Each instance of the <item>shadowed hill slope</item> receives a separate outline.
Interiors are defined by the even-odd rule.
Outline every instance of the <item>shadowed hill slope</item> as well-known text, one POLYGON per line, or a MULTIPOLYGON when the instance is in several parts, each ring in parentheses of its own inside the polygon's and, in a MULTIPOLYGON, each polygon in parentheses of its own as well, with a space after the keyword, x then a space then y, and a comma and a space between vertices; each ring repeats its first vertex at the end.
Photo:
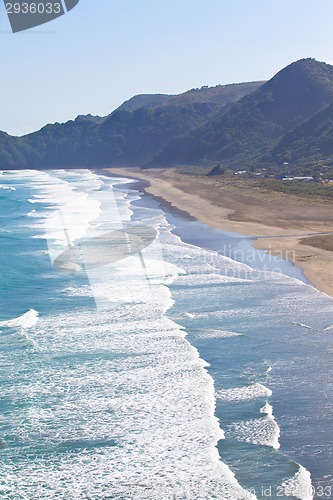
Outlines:
POLYGON ((167 146, 154 160, 156 165, 181 164, 186 164, 205 160, 226 162, 230 164, 240 163, 247 164, 270 157, 270 152, 282 138, 286 134, 333 101, 333 66, 310 59, 305 59, 294 63, 283 69, 269 81, 250 94, 244 97, 227 112, 215 117, 200 129, 194 131, 183 138, 178 138, 167 146))
POLYGON ((310 59, 304 59, 291 64, 279 72, 268 82, 253 82, 195 89, 176 96, 159 94, 135 96, 106 117, 78 116, 76 120, 61 124, 47 125, 37 132, 21 137, 12 137, 4 132, 0 133, 0 168, 67 168, 120 166, 163 167, 179 165, 212 165, 222 162, 227 168, 254 170, 261 166, 269 166, 271 171, 278 170, 282 162, 298 163, 329 159, 333 154, 332 138, 333 120, 333 66, 310 59))

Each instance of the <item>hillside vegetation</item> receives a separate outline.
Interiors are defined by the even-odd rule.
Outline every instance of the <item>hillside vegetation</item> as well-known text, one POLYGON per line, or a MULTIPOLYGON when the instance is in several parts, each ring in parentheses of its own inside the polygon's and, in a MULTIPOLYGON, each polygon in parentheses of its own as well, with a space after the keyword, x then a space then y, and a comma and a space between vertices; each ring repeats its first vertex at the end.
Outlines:
POLYGON ((160 94, 135 96, 124 103, 107 117, 81 115, 72 121, 62 124, 47 125, 40 130, 22 137, 13 137, 0 131, 0 169, 99 167, 116 166, 167 167, 193 165, 211 167, 220 162, 225 168, 235 171, 241 170, 267 177, 277 175, 313 175, 316 180, 333 177, 333 66, 313 59, 304 59, 288 65, 267 82, 253 82, 195 89, 176 96, 160 94))

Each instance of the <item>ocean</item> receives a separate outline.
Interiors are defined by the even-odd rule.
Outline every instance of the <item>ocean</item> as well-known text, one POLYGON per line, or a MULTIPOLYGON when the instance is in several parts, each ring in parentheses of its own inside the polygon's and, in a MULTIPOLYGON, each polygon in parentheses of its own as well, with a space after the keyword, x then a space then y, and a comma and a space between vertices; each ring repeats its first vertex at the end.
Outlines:
POLYGON ((315 289, 292 264, 253 249, 250 238, 215 230, 170 209, 144 193, 134 181, 85 170, 30 171, 2 171, 0 178, 0 270, 0 499, 59 499, 234 500, 262 498, 307 499, 331 498, 333 454, 332 341, 333 331, 333 299, 315 289))

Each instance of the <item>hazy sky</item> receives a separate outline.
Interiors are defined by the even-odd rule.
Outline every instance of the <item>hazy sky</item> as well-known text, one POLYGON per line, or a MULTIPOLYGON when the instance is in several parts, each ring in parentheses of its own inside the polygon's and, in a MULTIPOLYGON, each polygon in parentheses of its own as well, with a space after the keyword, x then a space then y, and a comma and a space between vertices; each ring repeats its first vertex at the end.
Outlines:
POLYGON ((0 130, 19 135, 38 129, 48 122, 65 121, 87 113, 106 115, 131 96, 141 93, 179 93, 195 87, 268 79, 285 66, 296 60, 307 57, 333 63, 333 0, 327 0, 154 0, 81 0, 71 12, 43 26, 12 35, 2 0, 0 14, 1 80, 2 94, 0 108, 0 130))

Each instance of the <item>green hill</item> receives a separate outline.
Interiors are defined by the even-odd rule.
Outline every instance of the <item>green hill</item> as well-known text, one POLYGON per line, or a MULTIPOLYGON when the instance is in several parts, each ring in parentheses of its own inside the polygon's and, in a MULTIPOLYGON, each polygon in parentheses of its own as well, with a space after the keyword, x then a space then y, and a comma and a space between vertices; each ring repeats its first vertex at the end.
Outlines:
POLYGON ((271 159, 270 152, 285 135, 315 114, 333 100, 333 66, 310 59, 305 59, 292 64, 281 71, 269 81, 250 94, 244 97, 227 112, 219 115, 199 129, 182 138, 178 138, 170 144, 153 160, 152 164, 163 166, 171 164, 188 164, 208 161, 213 162, 220 161, 232 167, 240 165, 256 168, 258 161, 266 162, 271 159))
POLYGON ((182 165, 204 165, 211 166, 222 162, 226 168, 255 170, 260 167, 268 167, 271 172, 281 172, 281 165, 288 163, 288 173, 300 172, 300 166, 333 163, 333 66, 310 59, 304 59, 289 65, 267 82, 254 82, 193 89, 176 96, 160 94, 134 96, 106 117, 81 115, 68 123, 47 125, 37 132, 21 137, 13 137, 0 131, 0 168, 67 168, 121 166, 162 167, 182 165))
POLYGON ((319 162, 328 159, 333 160, 333 100, 329 105, 304 122, 289 133, 285 135, 276 147, 272 151, 271 155, 273 160, 278 163, 285 162, 297 163, 306 159, 313 162, 319 162))
POLYGON ((73 121, 62 124, 47 125, 37 132, 25 136, 21 138, 11 137, 5 133, 0 141, 0 168, 58 168, 140 165, 148 162, 176 137, 182 136, 203 125, 225 107, 233 103, 259 86, 261 82, 238 84, 193 90, 177 96, 151 95, 136 96, 125 103, 107 117, 101 117, 89 115, 80 115, 73 121))
POLYGON ((138 109, 143 108, 151 108, 161 106, 167 102, 174 97, 173 95, 159 94, 140 94, 142 95, 137 95, 124 102, 121 106, 113 112, 122 111, 127 111, 132 112, 138 109))

